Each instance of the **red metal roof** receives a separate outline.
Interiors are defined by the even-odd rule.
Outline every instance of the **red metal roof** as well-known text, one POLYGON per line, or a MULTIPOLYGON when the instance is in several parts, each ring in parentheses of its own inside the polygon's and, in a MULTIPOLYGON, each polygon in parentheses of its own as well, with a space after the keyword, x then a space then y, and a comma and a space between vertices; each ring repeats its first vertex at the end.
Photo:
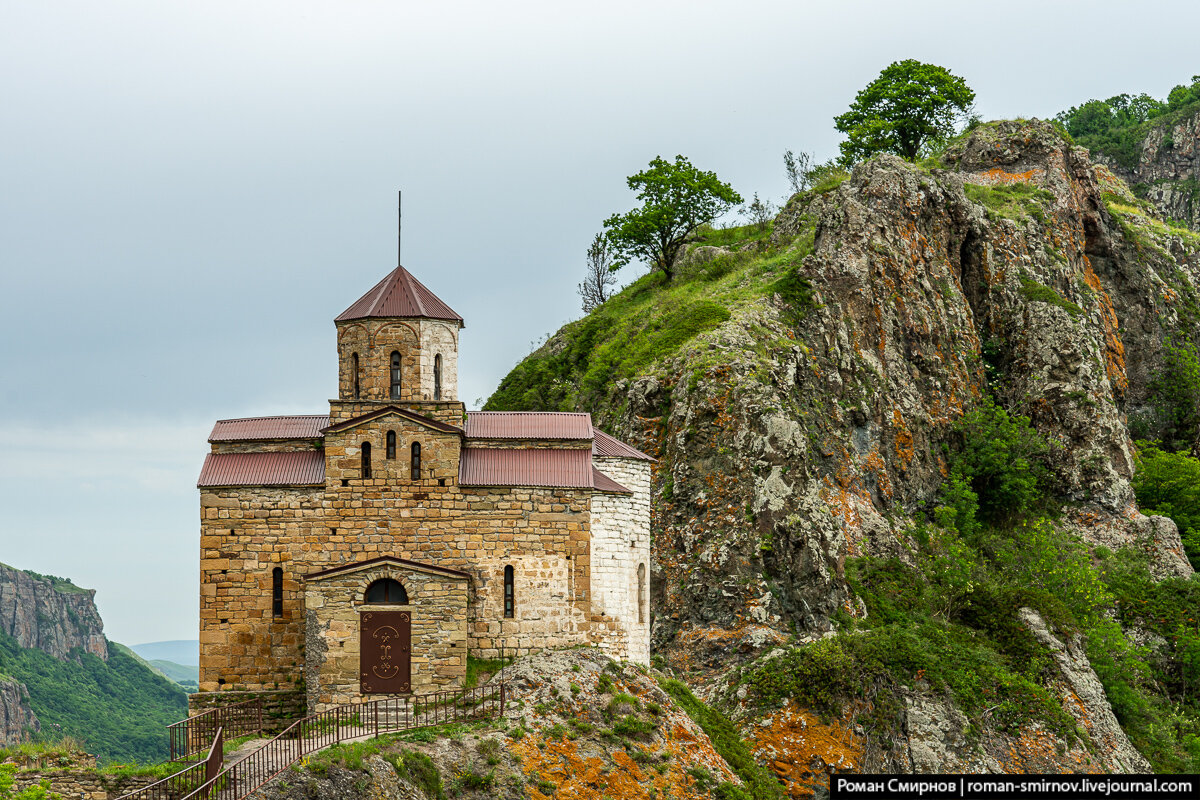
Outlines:
POLYGON ((625 443, 595 428, 593 444, 593 454, 598 457, 608 457, 627 458, 651 461, 657 460, 625 443))
POLYGON ((207 454, 197 485, 198 488, 226 486, 315 485, 323 485, 325 477, 325 466, 324 453, 320 451, 301 451, 295 452, 239 453, 207 454))
POLYGON ((593 482, 593 486, 596 490, 606 492, 628 494, 632 494, 632 491, 623 486, 601 471, 593 467, 592 470, 593 482))
POLYGON ((216 422, 207 441, 215 442, 278 439, 316 439, 322 436, 322 429, 329 424, 329 415, 305 415, 262 417, 222 420, 216 422))
POLYGON ((440 319, 457 321, 461 325, 466 326, 462 318, 401 266, 399 266, 336 318, 336 322, 373 317, 410 317, 440 319))
POLYGON ((463 486, 527 486, 569 488, 593 488, 591 453, 585 449, 505 449, 463 448, 461 452, 459 482, 463 486))
POLYGON ((590 415, 585 413, 521 412, 496 412, 475 411, 468 412, 465 428, 467 438, 496 439, 563 439, 586 440, 592 439, 593 433, 590 415))

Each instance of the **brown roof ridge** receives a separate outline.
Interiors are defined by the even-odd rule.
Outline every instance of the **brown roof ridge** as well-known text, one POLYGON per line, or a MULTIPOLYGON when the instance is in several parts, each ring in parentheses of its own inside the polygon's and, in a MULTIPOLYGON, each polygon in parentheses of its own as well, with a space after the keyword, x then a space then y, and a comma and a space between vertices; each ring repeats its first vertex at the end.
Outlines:
POLYGON ((387 562, 433 571, 440 572, 469 579, 472 577, 471 573, 465 571, 426 562, 422 562, 390 555, 385 555, 359 561, 349 562, 303 575, 305 579, 321 578, 340 573, 387 562))
POLYGON ((283 415, 222 419, 215 422, 208 438, 209 443, 222 442, 317 439, 321 437, 321 429, 328 425, 329 417, 327 413, 315 415, 283 415))
POLYGON ((402 266, 398 266, 336 318, 336 322, 375 317, 414 317, 457 321, 464 328, 465 323, 461 316, 451 308, 402 266))
POLYGON ((590 413, 582 412, 499 411, 468 411, 464 429, 468 437, 475 439, 547 439, 590 440, 594 437, 590 413))
POLYGON ((395 413, 432 428, 448 433, 456 433, 461 436, 465 435, 463 429, 404 408, 397 406, 389 405, 326 427, 322 432, 339 432, 356 426, 362 423, 389 413, 395 413))

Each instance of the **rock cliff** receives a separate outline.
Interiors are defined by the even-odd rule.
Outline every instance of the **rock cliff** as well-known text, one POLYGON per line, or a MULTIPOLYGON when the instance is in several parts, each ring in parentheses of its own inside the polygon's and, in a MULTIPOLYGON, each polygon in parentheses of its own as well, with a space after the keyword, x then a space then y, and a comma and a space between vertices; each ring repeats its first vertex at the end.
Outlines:
POLYGON ((24 740, 32 732, 40 731, 39 721, 30 708, 28 692, 24 685, 14 680, 0 677, 0 745, 24 740))
POLYGON ((75 646, 104 660, 108 657, 107 642, 103 633, 103 624, 94 603, 95 590, 82 589, 65 580, 46 576, 37 576, 0 563, 0 630, 14 637, 21 647, 39 649, 59 659, 66 659, 75 646))
POLYGON ((988 594, 979 588, 984 562, 997 574, 1061 557, 1087 582, 1096 575, 1072 535, 1103 560, 1111 550, 1141 554, 1155 579, 1186 582, 1192 572, 1173 521, 1140 514, 1130 483, 1136 468, 1134 437, 1159 438, 1166 424, 1156 380, 1167 368, 1164 341, 1192 341, 1200 332, 1200 237, 1163 223, 1120 181, 1047 123, 984 124, 920 166, 884 155, 857 166, 851 175, 792 198, 770 230, 732 237, 714 231, 688 254, 674 286, 646 276, 591 316, 564 328, 506 378, 487 406, 592 410, 599 425, 656 456, 652 645, 661 665, 677 670, 741 720, 760 756, 801 797, 833 769, 936 770, 1135 771, 1147 765, 1115 720, 1078 630, 1126 641, 1103 624, 1099 600, 1074 604, 1076 619, 1045 625, 1038 614, 1056 606, 1052 580, 1030 579, 1028 589, 1046 592, 1036 613, 1016 585, 988 594), (997 406, 1044 439, 1045 484, 1057 503, 1052 522, 1007 528, 993 540, 944 538, 945 510, 969 415, 997 406), (980 636, 994 643, 971 669, 995 682, 981 693, 941 666, 974 647, 980 636), (815 695, 803 687, 856 669, 858 682, 815 695), (684 320, 702 320, 672 339, 684 320), (1049 528, 1068 535, 1049 544, 1049 528))
POLYGON ((1151 127, 1141 146, 1141 153, 1137 166, 1129 170, 1114 166, 1114 170, 1132 186, 1143 197, 1151 202, 1163 217, 1185 223, 1193 230, 1200 230, 1200 111, 1187 115, 1175 115, 1168 121, 1151 127))

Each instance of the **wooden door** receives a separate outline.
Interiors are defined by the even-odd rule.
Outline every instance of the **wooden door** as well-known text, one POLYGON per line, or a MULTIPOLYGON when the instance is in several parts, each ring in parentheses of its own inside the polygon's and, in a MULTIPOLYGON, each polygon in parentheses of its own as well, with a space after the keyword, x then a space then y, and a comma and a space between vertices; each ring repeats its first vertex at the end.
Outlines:
POLYGON ((360 686, 362 694, 383 693, 406 693, 411 691, 411 648, 410 633, 411 617, 408 611, 370 610, 361 613, 360 638, 360 686))

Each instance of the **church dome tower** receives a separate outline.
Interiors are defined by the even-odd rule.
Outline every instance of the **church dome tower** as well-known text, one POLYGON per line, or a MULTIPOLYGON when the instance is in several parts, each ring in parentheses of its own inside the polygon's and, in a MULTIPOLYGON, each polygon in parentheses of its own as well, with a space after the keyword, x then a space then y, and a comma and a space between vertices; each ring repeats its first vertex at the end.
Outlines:
POLYGON ((402 266, 398 267, 336 318, 339 376, 338 400, 333 403, 333 420, 345 419, 383 405, 403 406, 434 417, 462 414, 457 392, 458 333, 464 325, 463 318, 435 295, 402 266))

